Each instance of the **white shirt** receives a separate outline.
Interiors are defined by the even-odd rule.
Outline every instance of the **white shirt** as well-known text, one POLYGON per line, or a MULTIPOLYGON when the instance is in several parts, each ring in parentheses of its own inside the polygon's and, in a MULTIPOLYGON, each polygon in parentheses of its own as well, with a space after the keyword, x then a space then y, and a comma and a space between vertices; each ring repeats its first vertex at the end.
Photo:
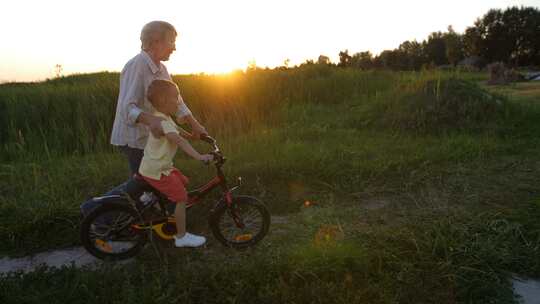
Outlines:
MULTIPOLYGON (((133 148, 144 149, 148 138, 149 132, 148 127, 135 121, 142 112, 153 113, 155 110, 146 97, 146 90, 153 80, 158 79, 172 80, 165 66, 161 63, 157 66, 145 51, 141 51, 140 53, 126 63, 120 75, 120 86, 115 118, 111 136, 111 144, 118 146, 123 146, 127 145, 133 148)), ((181 95, 179 95, 179 106, 176 116, 180 117, 191 115, 191 112, 183 101, 181 95)))

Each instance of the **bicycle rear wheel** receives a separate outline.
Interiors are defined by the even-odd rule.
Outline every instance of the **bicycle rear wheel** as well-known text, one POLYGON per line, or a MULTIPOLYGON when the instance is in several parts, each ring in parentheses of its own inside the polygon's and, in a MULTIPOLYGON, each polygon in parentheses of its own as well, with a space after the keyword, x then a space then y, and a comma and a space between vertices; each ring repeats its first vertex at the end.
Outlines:
POLYGON ((137 213, 131 206, 126 203, 105 203, 91 212, 81 221, 80 235, 83 246, 88 252, 99 259, 110 260, 120 260, 129 258, 134 256, 141 250, 142 246, 145 242, 144 236, 131 227, 139 222, 139 217, 137 213))
POLYGON ((270 214, 265 205, 254 197, 246 196, 233 196, 233 203, 231 209, 222 201, 211 215, 209 224, 215 238, 227 247, 242 248, 253 246, 265 237, 268 231, 270 224, 270 214))

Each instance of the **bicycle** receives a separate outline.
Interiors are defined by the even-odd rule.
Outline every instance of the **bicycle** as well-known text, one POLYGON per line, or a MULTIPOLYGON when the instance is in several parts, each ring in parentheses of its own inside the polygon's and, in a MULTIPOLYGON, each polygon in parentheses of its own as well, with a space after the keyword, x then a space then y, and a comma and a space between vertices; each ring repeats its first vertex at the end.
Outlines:
MULTIPOLYGON (((167 241, 172 241, 176 231, 174 216, 175 204, 143 180, 140 176, 136 177, 128 182, 124 195, 112 195, 95 198, 100 204, 82 219, 80 231, 80 238, 85 249, 91 254, 99 259, 114 260, 126 259, 137 255, 147 241, 155 236, 159 239, 167 241), (138 198, 145 192, 153 192, 153 199, 146 204, 132 197, 138 198)), ((242 195, 235 195, 231 193, 241 186, 241 177, 237 186, 228 188, 225 176, 221 168, 226 160, 214 139, 207 135, 200 138, 213 146, 214 164, 216 168, 216 176, 201 187, 188 192, 187 209, 201 202, 206 195, 216 188, 220 187, 222 191, 221 197, 210 211, 208 217, 208 223, 215 238, 225 246, 239 249, 253 246, 265 237, 269 229, 270 223, 270 214, 265 205, 255 197, 242 195)))

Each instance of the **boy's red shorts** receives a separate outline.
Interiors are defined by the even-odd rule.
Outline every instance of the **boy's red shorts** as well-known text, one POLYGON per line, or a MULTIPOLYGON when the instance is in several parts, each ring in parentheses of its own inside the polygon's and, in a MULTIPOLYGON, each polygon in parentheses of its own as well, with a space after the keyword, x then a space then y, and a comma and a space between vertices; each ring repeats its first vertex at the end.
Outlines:
POLYGON ((182 202, 187 202, 187 192, 185 186, 190 180, 185 176, 177 169, 173 168, 169 175, 162 174, 160 180, 158 180, 141 175, 141 177, 153 187, 168 197, 168 199, 175 203, 182 202))

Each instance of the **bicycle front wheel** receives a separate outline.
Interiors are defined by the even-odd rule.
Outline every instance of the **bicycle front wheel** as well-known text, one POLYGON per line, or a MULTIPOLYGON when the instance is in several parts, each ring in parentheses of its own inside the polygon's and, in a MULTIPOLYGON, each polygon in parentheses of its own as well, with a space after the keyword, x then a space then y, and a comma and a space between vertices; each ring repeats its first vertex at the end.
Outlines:
POLYGON ((210 218, 210 226, 215 238, 227 247, 242 248, 253 246, 265 237, 269 229, 270 223, 270 214, 265 205, 254 197, 246 196, 234 196, 231 209, 224 203, 220 203, 210 218))
POLYGON ((135 210, 126 203, 105 203, 101 206, 96 208, 85 217, 81 223, 80 233, 81 241, 85 249, 91 254, 99 259, 110 260, 120 260, 129 258, 135 256, 140 250, 145 241, 145 239, 141 233, 136 231, 133 226, 137 224, 139 216, 135 210))

